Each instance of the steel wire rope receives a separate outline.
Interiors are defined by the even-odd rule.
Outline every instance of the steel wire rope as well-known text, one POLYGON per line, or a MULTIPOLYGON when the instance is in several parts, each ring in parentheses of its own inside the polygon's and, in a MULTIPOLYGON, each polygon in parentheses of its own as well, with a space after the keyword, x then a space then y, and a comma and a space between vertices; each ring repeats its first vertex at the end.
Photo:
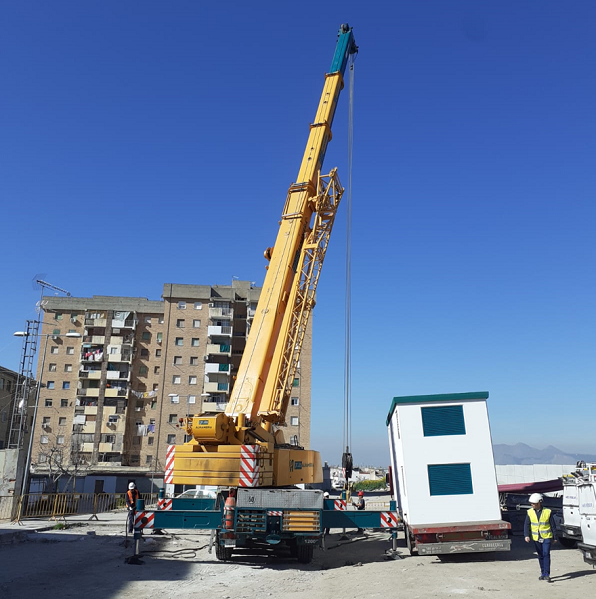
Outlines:
POLYGON ((351 393, 351 239, 352 217, 352 171, 353 149, 353 108, 354 86, 354 59, 352 54, 349 59, 349 94, 348 117, 348 171, 347 196, 346 251, 345 298, 345 350, 344 373, 344 411, 343 450, 349 455, 352 440, 351 435, 352 410, 351 393))

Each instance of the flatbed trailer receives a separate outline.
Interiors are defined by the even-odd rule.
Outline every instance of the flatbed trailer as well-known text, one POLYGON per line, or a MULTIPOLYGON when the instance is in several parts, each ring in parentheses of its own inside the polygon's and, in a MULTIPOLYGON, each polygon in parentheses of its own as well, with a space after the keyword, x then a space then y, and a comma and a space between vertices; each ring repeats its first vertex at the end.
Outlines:
POLYGON ((236 550, 256 548, 285 548, 302 563, 309 563, 312 559, 315 546, 324 546, 324 531, 329 528, 385 529, 393 535, 393 545, 389 552, 396 554, 399 521, 394 502, 390 503, 390 510, 347 510, 347 501, 340 499, 325 499, 321 490, 248 488, 238 489, 232 527, 225 514, 225 502, 228 496, 227 491, 220 491, 216 498, 179 498, 167 499, 161 490, 157 510, 146 510, 142 500, 138 502, 135 523, 135 535, 137 539, 153 529, 187 529, 212 531, 217 559, 228 561, 236 550))

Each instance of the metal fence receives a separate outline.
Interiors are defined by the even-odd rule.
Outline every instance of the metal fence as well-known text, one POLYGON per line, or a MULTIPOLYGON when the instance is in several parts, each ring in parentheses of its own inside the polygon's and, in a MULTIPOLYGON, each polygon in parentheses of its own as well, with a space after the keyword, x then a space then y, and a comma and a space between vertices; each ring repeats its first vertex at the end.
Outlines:
MULTIPOLYGON (((91 518, 100 513, 126 508, 126 493, 103 493, 99 494, 89 493, 37 493, 24 495, 18 498, 19 502, 16 519, 37 518, 59 519, 68 516, 89 514, 91 518)), ((142 493, 141 497, 145 502, 147 508, 157 507, 158 493, 142 493)), ((10 517, 10 512, 5 517, 10 517)))

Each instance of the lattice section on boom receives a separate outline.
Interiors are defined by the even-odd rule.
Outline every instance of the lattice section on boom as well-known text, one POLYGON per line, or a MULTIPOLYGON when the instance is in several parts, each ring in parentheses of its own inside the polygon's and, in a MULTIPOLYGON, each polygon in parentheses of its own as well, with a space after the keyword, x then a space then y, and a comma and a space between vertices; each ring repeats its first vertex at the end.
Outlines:
POLYGON ((317 196, 311 200, 315 203, 313 227, 303 244, 298 265, 300 276, 293 302, 290 307, 291 311, 288 333, 277 378, 272 412, 267 419, 279 423, 283 423, 283 418, 291 392, 293 381, 300 357, 302 345, 310 315, 315 303, 315 293, 337 210, 344 190, 337 175, 337 169, 333 169, 328 175, 319 175, 317 196))

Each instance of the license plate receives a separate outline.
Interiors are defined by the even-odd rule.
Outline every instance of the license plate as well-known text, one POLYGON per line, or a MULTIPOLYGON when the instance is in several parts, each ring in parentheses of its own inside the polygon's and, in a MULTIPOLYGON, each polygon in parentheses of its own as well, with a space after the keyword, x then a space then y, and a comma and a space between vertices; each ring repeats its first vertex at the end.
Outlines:
POLYGON ((224 546, 227 547, 235 547, 235 540, 233 539, 224 539, 224 546))

